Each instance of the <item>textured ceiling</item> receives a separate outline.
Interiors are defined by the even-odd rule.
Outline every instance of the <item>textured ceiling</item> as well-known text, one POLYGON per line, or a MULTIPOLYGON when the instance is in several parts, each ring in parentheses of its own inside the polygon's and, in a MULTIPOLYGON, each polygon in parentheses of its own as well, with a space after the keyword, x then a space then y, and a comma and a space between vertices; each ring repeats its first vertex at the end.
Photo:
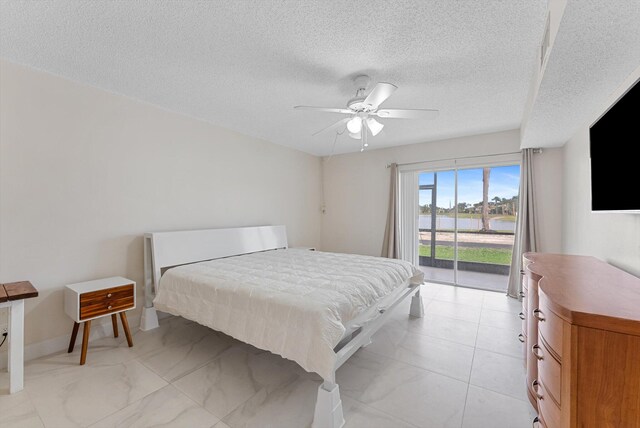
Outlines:
POLYGON ((523 147, 550 147, 562 145, 572 137, 581 126, 591 125, 585 121, 594 119, 600 114, 610 96, 640 64, 640 0, 579 0, 568 1, 532 111, 524 129, 522 143, 523 147))
MULTIPOLYGON (((338 120, 342 116, 292 110, 298 104, 342 107, 354 93, 351 77, 366 72, 374 82, 387 81, 400 87, 384 105, 388 108, 437 108, 442 111, 437 120, 381 120, 386 126, 383 135, 370 140, 372 149, 519 127, 545 17, 546 0, 418 1, 291 1, 259 0, 253 1, 171 1, 85 2, 69 1, 29 2, 1 1, 0 6, 0 55, 7 59, 136 98, 253 136, 323 156, 332 152, 333 134, 311 137, 312 133, 338 120)), ((338 138, 335 153, 359 150, 358 142, 345 136, 338 138)))

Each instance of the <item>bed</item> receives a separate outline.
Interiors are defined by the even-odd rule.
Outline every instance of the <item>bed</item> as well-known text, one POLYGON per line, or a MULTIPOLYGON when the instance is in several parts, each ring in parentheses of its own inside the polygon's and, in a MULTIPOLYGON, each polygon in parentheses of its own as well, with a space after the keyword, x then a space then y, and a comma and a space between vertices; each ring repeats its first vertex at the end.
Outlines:
POLYGON ((338 386, 335 382, 335 371, 361 347, 371 343, 371 337, 384 322, 391 310, 412 293, 411 312, 412 316, 422 316, 423 312, 419 291, 424 275, 408 262, 377 257, 330 253, 288 248, 285 226, 262 226, 258 227, 153 233, 145 234, 145 303, 141 328, 147 330, 158 326, 156 310, 187 318, 257 347, 292 360, 308 371, 318 373, 325 381, 319 388, 313 427, 341 427, 344 423, 338 386))

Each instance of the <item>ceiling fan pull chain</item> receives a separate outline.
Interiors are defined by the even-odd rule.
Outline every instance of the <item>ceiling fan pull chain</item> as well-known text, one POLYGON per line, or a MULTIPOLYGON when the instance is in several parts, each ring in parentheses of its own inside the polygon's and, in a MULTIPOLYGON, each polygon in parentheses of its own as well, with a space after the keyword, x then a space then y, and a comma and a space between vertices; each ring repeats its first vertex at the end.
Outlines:
POLYGON ((368 148, 368 125, 366 120, 362 120, 362 127, 361 134, 362 132, 362 137, 361 141, 362 141, 361 151, 362 153, 367 146, 368 148))

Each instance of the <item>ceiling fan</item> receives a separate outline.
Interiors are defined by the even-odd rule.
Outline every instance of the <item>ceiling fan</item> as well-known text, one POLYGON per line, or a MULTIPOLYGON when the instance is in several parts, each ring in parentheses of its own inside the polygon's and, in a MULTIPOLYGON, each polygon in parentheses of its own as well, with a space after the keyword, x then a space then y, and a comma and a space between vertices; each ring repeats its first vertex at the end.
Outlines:
POLYGON ((313 134, 314 136, 323 132, 337 130, 346 125, 349 137, 362 140, 361 152, 368 146, 368 137, 369 131, 373 137, 378 135, 384 125, 374 118, 377 117, 383 119, 435 119, 440 111, 431 109, 380 109, 380 105, 398 88, 394 84, 379 82, 366 97, 365 92, 370 82, 370 77, 366 75, 360 75, 355 78, 356 96, 347 102, 347 108, 331 108, 307 106, 295 106, 294 109, 346 114, 350 115, 313 134))

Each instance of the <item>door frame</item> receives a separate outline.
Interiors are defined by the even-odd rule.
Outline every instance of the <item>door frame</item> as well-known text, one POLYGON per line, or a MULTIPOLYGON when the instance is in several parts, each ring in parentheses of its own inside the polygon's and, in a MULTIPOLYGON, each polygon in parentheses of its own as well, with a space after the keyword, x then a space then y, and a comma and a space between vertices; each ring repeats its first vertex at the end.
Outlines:
MULTIPOLYGON (((503 154, 487 155, 429 161, 398 165, 398 175, 403 172, 428 173, 434 173, 434 185, 418 185, 416 192, 424 188, 433 188, 432 193, 432 206, 436 206, 434 199, 437 195, 437 172, 448 171, 454 171, 454 245, 453 282, 429 280, 432 282, 441 283, 458 287, 483 289, 482 288, 458 283, 458 171, 462 169, 468 169, 517 165, 521 166, 521 156, 520 152, 503 154)), ((435 227, 434 214, 436 210, 432 209, 432 222, 431 249, 432 259, 435 259, 435 227)), ((417 227, 417 232, 412 235, 419 241, 419 227, 417 227)), ((419 210, 416 206, 414 212, 418 214, 419 210)), ((419 260, 419 255, 416 255, 415 260, 419 260)), ((419 242, 416 247, 419 252, 419 242)), ((398 200, 399 204, 402 205, 402 201, 398 200)), ((402 198, 402 192, 398 196, 402 198)), ((415 224, 418 225, 417 219, 415 224)))

